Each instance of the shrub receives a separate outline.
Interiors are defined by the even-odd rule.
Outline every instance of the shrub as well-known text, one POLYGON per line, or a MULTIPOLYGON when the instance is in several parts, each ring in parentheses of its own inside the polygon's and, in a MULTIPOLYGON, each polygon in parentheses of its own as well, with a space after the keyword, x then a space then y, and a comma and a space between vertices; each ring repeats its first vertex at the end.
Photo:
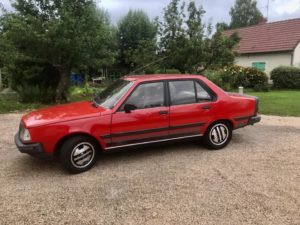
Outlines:
POLYGON ((231 86, 229 82, 226 82, 226 81, 222 75, 224 74, 223 70, 209 70, 204 72, 204 76, 215 84, 222 88, 223 89, 227 91, 229 91, 231 90, 231 86))
POLYGON ((267 83, 268 79, 267 75, 263 72, 254 68, 237 66, 233 66, 228 68, 224 68, 224 72, 223 76, 226 81, 230 83, 233 88, 238 88, 236 87, 242 86, 246 88, 253 88, 258 85, 261 86, 266 86, 267 88, 267 83))
POLYGON ((282 67, 278 67, 272 70, 271 74, 271 78, 273 81, 274 87, 277 88, 286 89, 284 88, 293 89, 300 89, 300 68, 295 67, 291 67, 281 66, 282 67))
POLYGON ((2 82, 3 88, 7 88, 9 85, 9 73, 6 73, 8 72, 4 69, 5 70, 2 70, 1 74, 2 78, 2 82))
POLYGON ((33 103, 31 102, 40 103, 45 103, 54 102, 56 94, 55 89, 51 88, 42 88, 38 86, 33 86, 26 85, 22 86, 18 86, 17 89, 18 92, 20 97, 20 101, 24 103, 33 103))
POLYGON ((267 84, 268 79, 267 75, 263 72, 259 70, 253 68, 237 66, 234 66, 230 67, 226 67, 222 69, 214 71, 209 71, 205 73, 205 76, 219 86, 225 90, 230 90, 238 88, 239 86, 243 86, 245 88, 254 88, 257 90, 264 91, 268 90, 268 82, 267 84))
POLYGON ((175 69, 158 69, 160 70, 156 70, 155 73, 158 74, 181 74, 181 72, 179 70, 175 69))

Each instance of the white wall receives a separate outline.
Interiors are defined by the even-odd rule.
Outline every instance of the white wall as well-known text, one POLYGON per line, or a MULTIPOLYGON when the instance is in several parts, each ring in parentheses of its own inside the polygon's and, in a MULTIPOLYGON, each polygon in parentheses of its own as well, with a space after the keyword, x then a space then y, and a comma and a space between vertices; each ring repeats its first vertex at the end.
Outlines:
MULTIPOLYGON (((292 60, 292 53, 288 52, 286 53, 273 53, 255 54, 238 56, 235 61, 236 64, 241 66, 248 67, 252 67, 252 63, 255 62, 265 62, 266 64, 265 71, 269 77, 271 71, 275 68, 279 66, 291 66, 292 60)), ((300 48, 299 50, 299 55, 300 53, 300 48)))
POLYGON ((295 66, 300 67, 300 41, 299 43, 295 49, 294 51, 293 62, 293 66, 295 66))

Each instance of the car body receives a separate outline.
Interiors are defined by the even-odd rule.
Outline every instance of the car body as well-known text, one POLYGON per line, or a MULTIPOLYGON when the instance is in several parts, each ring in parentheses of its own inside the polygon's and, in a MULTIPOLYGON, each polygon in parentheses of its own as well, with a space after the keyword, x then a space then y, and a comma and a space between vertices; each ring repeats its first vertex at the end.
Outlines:
POLYGON ((203 137, 207 146, 211 149, 221 149, 229 143, 233 130, 259 122, 258 109, 258 99, 255 97, 226 92, 204 77, 197 75, 161 75, 126 76, 117 81, 92 101, 88 101, 59 105, 34 111, 22 117, 19 130, 15 137, 16 145, 21 152, 36 156, 51 158, 57 155, 68 170, 76 173, 85 171, 92 167, 100 151, 106 151, 138 145, 182 139, 203 137))

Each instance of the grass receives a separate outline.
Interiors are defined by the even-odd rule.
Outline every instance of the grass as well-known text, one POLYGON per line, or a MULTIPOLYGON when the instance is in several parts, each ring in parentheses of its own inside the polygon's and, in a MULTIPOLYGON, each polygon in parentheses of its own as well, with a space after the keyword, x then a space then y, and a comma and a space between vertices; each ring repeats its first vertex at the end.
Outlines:
POLYGON ((265 92, 260 92, 246 91, 246 94, 253 95, 259 97, 260 100, 259 111, 262 114, 270 115, 289 116, 300 116, 300 90, 294 90, 296 91, 288 90, 271 90, 273 91, 265 92))
POLYGON ((39 103, 22 103, 16 100, 8 100, 0 99, 0 114, 12 112, 26 111, 30 111, 36 109, 44 107, 46 107, 46 105, 39 103))

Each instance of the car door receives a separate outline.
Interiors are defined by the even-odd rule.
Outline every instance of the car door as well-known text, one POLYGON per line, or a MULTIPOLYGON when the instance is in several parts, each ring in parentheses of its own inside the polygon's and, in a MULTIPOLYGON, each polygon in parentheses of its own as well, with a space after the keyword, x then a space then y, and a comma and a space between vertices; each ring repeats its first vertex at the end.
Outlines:
POLYGON ((204 131, 204 126, 209 120, 211 116, 211 109, 213 106, 212 102, 213 98, 205 88, 198 82, 194 80, 176 80, 172 81, 168 81, 170 97, 170 136, 176 137, 193 136, 202 135, 204 131))
POLYGON ((165 89, 165 81, 154 82, 142 83, 136 87, 122 105, 119 110, 112 115, 111 136, 112 141, 111 146, 129 145, 134 144, 161 139, 168 136, 169 122, 169 107, 166 106, 165 89), (129 105, 132 110, 125 112, 126 105, 129 105))

